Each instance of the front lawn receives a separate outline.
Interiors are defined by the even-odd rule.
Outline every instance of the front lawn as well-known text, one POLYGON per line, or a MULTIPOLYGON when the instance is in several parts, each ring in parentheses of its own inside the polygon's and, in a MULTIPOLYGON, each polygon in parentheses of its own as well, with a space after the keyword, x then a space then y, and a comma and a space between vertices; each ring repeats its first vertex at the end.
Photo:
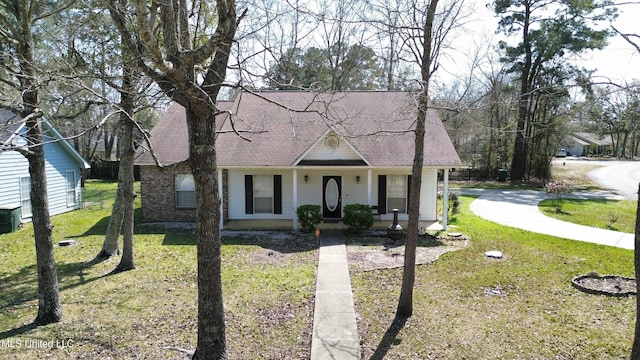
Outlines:
POLYGON ((539 207, 545 215, 565 221, 588 226, 630 233, 634 233, 635 229, 637 201, 625 200, 590 199, 592 200, 563 198, 559 201, 556 199, 546 199, 539 203, 539 207))
POLYGON ((414 296, 414 315, 405 322, 394 320, 401 282, 402 269, 371 271, 365 272, 352 270, 352 280, 364 359, 627 359, 631 350, 635 320, 635 297, 617 298, 585 294, 572 287, 570 282, 573 277, 594 271, 604 274, 617 274, 634 277, 633 251, 555 238, 500 226, 471 215, 469 208, 471 197, 463 197, 462 213, 456 217, 454 231, 460 231, 471 238, 470 246, 444 255, 434 264, 417 266, 414 296), (501 250, 505 256, 502 260, 486 258, 483 253, 490 250, 501 250))
MULTIPOLYGON (((186 356, 180 349, 194 350, 197 338, 196 247, 193 231, 136 226, 135 245, 136 270, 114 275, 108 275, 120 260, 114 259, 90 266, 86 264, 100 251, 111 208, 111 201, 107 195, 104 205, 53 217, 54 242, 69 238, 78 241, 78 246, 54 248, 58 268, 63 314, 62 322, 34 329, 26 327, 37 314, 37 285, 32 226, 28 225, 16 233, 0 235, 0 342, 0 359, 31 359, 44 357, 54 359, 182 359, 186 356)), ((277 236, 253 234, 246 236, 227 236, 223 238, 223 282, 229 355, 230 359, 305 359, 309 358, 313 315, 313 301, 317 260, 315 237, 301 235, 277 236)), ((95 182, 86 184, 113 194, 116 185, 95 182)))
MULTIPOLYGON (((635 318, 635 297, 615 298, 585 294, 572 287, 569 280, 590 271, 634 277, 633 251, 555 238, 500 226, 473 216, 468 207, 473 198, 462 196, 461 214, 451 219, 452 231, 461 232, 472 239, 468 247, 442 255, 435 263, 417 266, 414 298, 414 315, 405 322, 393 321, 399 295, 402 269, 363 271, 352 266, 351 273, 363 359, 627 359, 631 348, 635 318), (501 250, 505 256, 502 260, 486 258, 483 253, 490 250, 501 250)), ((55 359, 185 359, 182 349, 193 350, 196 342, 196 252, 193 231, 136 226, 136 270, 108 276, 119 260, 114 259, 91 266, 86 265, 100 250, 111 206, 107 199, 104 205, 53 217, 55 242, 72 237, 79 243, 72 247, 55 247, 64 315, 62 322, 35 329, 23 327, 34 319, 37 311, 35 264, 32 229, 29 225, 15 233, 0 236, 0 359, 30 359, 44 357, 55 359)), ((314 236, 285 234, 254 234, 246 236, 230 236, 223 239, 223 279, 229 359, 309 359, 313 320, 313 302, 317 254, 314 236)), ((113 184, 97 183, 109 193, 113 184)))

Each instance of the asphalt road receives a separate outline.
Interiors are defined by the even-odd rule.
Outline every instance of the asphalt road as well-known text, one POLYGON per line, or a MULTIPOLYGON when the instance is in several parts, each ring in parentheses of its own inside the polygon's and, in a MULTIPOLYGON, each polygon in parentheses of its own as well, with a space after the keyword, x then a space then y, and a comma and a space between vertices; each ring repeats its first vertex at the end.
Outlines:
POLYGON ((612 190, 628 199, 634 200, 638 200, 638 188, 640 181, 640 162, 634 161, 603 161, 598 163, 604 166, 596 169, 588 173, 590 178, 599 185, 612 190))

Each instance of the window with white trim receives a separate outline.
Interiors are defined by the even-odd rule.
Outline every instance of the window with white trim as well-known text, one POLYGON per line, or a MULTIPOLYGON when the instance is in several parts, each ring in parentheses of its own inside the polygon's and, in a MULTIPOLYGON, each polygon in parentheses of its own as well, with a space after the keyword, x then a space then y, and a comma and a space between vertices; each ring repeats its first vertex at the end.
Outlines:
POLYGON ((66 171, 66 183, 67 205, 69 207, 75 207, 77 202, 76 199, 76 173, 73 169, 69 171, 66 171))
POLYGON ((390 213, 394 209, 398 209, 400 213, 407 213, 407 175, 389 175, 387 178, 387 207, 390 213))
POLYGON ((192 174, 178 174, 175 178, 176 205, 176 207, 181 208, 195 208, 195 184, 194 179, 192 174))
POLYGON ((20 177, 20 188, 21 204, 21 208, 22 218, 26 218, 32 216, 32 208, 30 195, 31 187, 31 181, 30 177, 20 177))
POLYGON ((253 175, 253 185, 254 207, 254 213, 273 213, 273 204, 274 192, 273 175, 253 175))

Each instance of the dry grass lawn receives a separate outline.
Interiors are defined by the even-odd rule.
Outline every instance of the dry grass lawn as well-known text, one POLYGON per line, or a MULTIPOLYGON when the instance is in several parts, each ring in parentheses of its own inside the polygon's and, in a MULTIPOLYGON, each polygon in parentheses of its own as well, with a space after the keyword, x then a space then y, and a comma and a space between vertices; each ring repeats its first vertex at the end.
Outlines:
MULTIPOLYGON (((136 227, 135 254, 137 270, 112 275, 108 274, 117 264, 118 258, 93 265, 86 264, 100 251, 111 205, 107 203, 101 208, 77 211, 53 217, 55 242, 71 237, 79 242, 77 246, 55 247, 54 252, 58 266, 63 318, 62 322, 37 328, 28 327, 37 314, 37 285, 32 227, 28 225, 17 232, 0 236, 0 359, 184 359, 189 356, 178 349, 194 350, 197 337, 196 250, 194 233, 188 230, 136 227)), ((228 236, 223 238, 223 286, 225 306, 227 343, 230 359, 308 359, 310 352, 317 253, 316 241, 313 235, 252 234, 247 236, 228 236)), ((88 186, 103 187, 110 193, 115 189, 113 184, 92 183, 88 186)))
POLYGON ((554 159, 552 163, 551 174, 553 180, 563 182, 569 184, 574 188, 583 190, 592 189, 599 189, 598 185, 592 182, 588 176, 589 172, 603 166, 599 164, 594 164, 584 161, 577 161, 562 159, 554 159))
MULTIPOLYGON (((622 359, 630 355, 635 319, 635 297, 616 298, 584 294, 571 286, 570 279, 591 271, 633 277, 633 251, 558 239, 500 226, 472 216, 468 208, 471 198, 462 196, 462 213, 449 220, 471 241, 451 252, 431 251, 440 257, 417 267, 413 317, 405 321, 393 321, 403 269, 373 270, 353 264, 351 270, 363 359, 622 359), (506 256, 500 260, 485 258, 484 251, 501 250, 506 256)), ((57 216, 53 219, 56 242, 70 237, 78 241, 77 247, 55 247, 64 313, 62 322, 34 329, 25 326, 35 318, 37 302, 33 241, 30 227, 0 237, 0 359, 183 359, 189 357, 179 349, 193 350, 196 339, 196 287, 195 240, 192 231, 136 227, 136 270, 107 276, 117 263, 116 259, 90 266, 86 264, 100 249, 111 206, 108 202, 103 207, 57 216)), ((229 359, 308 359, 310 353, 317 250, 313 235, 252 234, 225 237, 223 248, 223 282, 229 359)), ((589 168, 566 165, 554 170, 554 175, 590 187, 585 177, 589 168)), ((104 187, 109 199, 114 185, 97 183, 89 186, 104 187)), ((448 246, 446 242, 423 242, 422 247, 448 246)))
POLYGON ((401 283, 402 270, 352 271, 352 280, 362 346, 363 359, 627 359, 631 350, 635 318, 635 297, 618 298, 586 294, 572 287, 571 278, 592 271, 633 277, 633 251, 564 240, 499 226, 470 215, 468 205, 472 199, 464 197, 462 213, 455 219, 456 229, 471 237, 471 244, 466 248, 442 255, 435 263, 419 266, 416 272, 413 316, 405 321, 393 321, 401 283), (506 256, 501 260, 486 258, 483 253, 490 250, 501 250, 506 256))

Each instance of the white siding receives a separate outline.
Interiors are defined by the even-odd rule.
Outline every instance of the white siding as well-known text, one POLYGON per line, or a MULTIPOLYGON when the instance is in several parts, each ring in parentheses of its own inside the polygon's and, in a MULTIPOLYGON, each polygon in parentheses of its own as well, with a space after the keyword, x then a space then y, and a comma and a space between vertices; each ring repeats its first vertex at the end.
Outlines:
POLYGON ((302 205, 311 204, 321 205, 322 199, 322 172, 318 172, 317 170, 313 170, 299 169, 298 172, 298 206, 302 205), (304 182, 305 175, 308 175, 308 182, 304 182))
POLYGON ((432 169, 428 168, 424 170, 423 168, 421 194, 420 220, 437 220, 437 169, 432 169))
POLYGON ((228 173, 229 195, 229 207, 228 211, 230 219, 292 219, 295 213, 292 208, 293 202, 292 171, 288 170, 276 169, 271 170, 265 169, 245 170, 233 169, 229 169, 228 173), (245 175, 282 175, 282 214, 245 214, 245 196, 244 181, 245 175))
MULTIPOLYGON (((437 219, 437 169, 431 168, 423 168, 421 192, 420 219, 432 221, 437 219)), ((396 169, 375 169, 372 173, 372 206, 378 206, 378 175, 411 175, 411 169, 400 170, 396 169)), ((393 214, 391 213, 379 215, 381 220, 389 220, 393 219, 393 214)), ((399 214, 399 220, 407 220, 407 214, 399 214)))
MULTIPOLYGON (((293 206, 293 169, 262 169, 229 169, 228 173, 229 195, 229 207, 228 211, 230 219, 291 219, 296 215, 293 206), (245 214, 245 198, 244 179, 245 175, 259 175, 282 175, 282 204, 283 214, 245 214)), ((322 176, 340 176, 342 187, 342 206, 356 203, 367 204, 367 167, 359 168, 337 167, 333 169, 323 168, 297 168, 298 199, 297 206, 311 204, 322 205, 322 176), (355 178, 360 175, 360 182, 355 178), (305 183, 305 174, 308 179, 305 183)), ((433 220, 437 218, 436 209, 437 169, 425 168, 423 172, 423 178, 421 196, 421 220, 433 220)), ((372 173, 371 190, 372 206, 378 205, 378 175, 388 175, 397 174, 410 175, 410 169, 374 169, 372 173)), ((380 219, 392 219, 392 214, 383 214, 380 219)), ((406 214, 402 214, 401 219, 406 219, 406 214)))
POLYGON ((349 204, 367 204, 367 168, 360 170, 354 169, 345 171, 342 175, 342 203, 343 207, 349 204), (358 184, 356 176, 360 176, 360 180, 358 184))
POLYGON ((342 200, 341 205, 343 209, 345 205, 358 203, 367 204, 367 168, 357 169, 343 168, 331 169, 304 169, 298 169, 298 205, 313 204, 318 205, 322 205, 323 194, 322 181, 324 176, 341 176, 341 196, 342 200), (309 180, 306 184, 303 176, 307 175, 309 180), (360 181, 359 184, 355 178, 360 175, 360 181))

